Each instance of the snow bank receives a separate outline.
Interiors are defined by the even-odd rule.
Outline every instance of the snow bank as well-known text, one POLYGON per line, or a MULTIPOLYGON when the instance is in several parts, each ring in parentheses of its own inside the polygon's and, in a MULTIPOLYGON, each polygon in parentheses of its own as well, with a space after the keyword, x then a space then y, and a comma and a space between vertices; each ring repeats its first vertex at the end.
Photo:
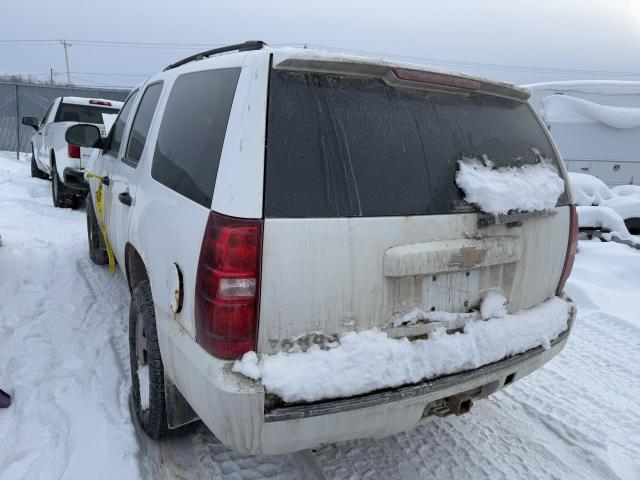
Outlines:
POLYGON ((241 360, 235 362, 232 370, 255 380, 261 379, 266 391, 277 395, 287 402, 310 402, 324 399, 346 397, 417 382, 426 379, 476 368, 539 346, 549 348, 550 342, 566 329, 571 305, 556 296, 531 309, 484 321, 470 321, 465 325, 463 333, 447 334, 444 328, 437 330, 425 340, 391 339, 383 332, 375 330, 345 333, 336 346, 325 351, 314 345, 305 352, 284 353, 258 356, 253 352, 246 353, 241 360))
POLYGON ((582 228, 591 228, 606 229, 612 232, 628 232, 622 218, 612 209, 607 207, 593 206, 578 206, 577 208, 579 227, 582 228))
POLYGON ((622 219, 626 219, 640 217, 640 195, 634 195, 622 196, 615 196, 608 200, 601 202, 600 206, 610 208, 616 212, 622 219))
POLYGON ((610 189, 598 178, 589 174, 569 172, 569 179, 576 204, 585 206, 598 205, 605 200, 611 199, 613 195, 610 189))
POLYGON ((475 158, 465 158, 459 161, 459 169, 456 175, 456 184, 465 192, 465 201, 478 205, 485 213, 500 214, 507 214, 510 210, 517 211, 540 211, 554 208, 559 197, 564 191, 564 182, 553 165, 545 161, 536 164, 517 167, 508 167, 494 168, 492 163, 486 156, 483 163, 475 158))
POLYGON ((546 122, 551 123, 602 123, 611 127, 619 129, 627 129, 640 127, 640 108, 634 107, 621 107, 604 105, 568 95, 553 94, 546 97, 541 100, 543 107, 541 115, 546 122))
POLYGON ((611 188, 611 192, 615 195, 621 196, 636 195, 634 194, 640 195, 640 185, 619 185, 611 188))
MULTIPOLYGON (((587 207, 596 206, 607 207, 613 210, 621 217, 620 221, 631 218, 640 217, 640 186, 632 185, 626 185, 609 189, 601 180, 594 176, 587 174, 570 172, 569 177, 575 201, 577 205, 587 207)), ((596 213, 589 213, 585 210, 585 220, 598 217, 596 213)), ((612 221, 611 212, 605 212, 600 215, 612 221)), ((592 225, 583 225, 586 227, 592 227, 592 225)), ((617 220, 613 223, 618 223, 617 220)))
POLYGON ((605 229, 610 231, 601 236, 606 240, 618 240, 636 247, 640 246, 640 241, 630 234, 621 216, 611 208, 603 206, 578 206, 577 208, 579 227, 584 228, 605 229))

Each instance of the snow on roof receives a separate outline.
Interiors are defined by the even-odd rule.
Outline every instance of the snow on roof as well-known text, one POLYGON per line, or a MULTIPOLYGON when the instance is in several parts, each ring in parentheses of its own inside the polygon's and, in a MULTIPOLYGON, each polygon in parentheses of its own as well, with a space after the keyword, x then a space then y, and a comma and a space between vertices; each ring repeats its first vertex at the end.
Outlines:
POLYGON ((577 81, 564 81, 537 83, 524 86, 534 91, 543 90, 552 90, 560 92, 566 92, 571 91, 583 93, 591 93, 609 95, 640 95, 640 81, 626 81, 604 80, 581 80, 577 81))
POLYGON ((482 83, 494 85, 514 90, 522 94, 527 97, 531 95, 531 90, 526 87, 473 75, 471 75, 424 64, 386 57, 368 55, 364 53, 360 54, 311 48, 287 47, 267 47, 266 50, 274 54, 274 65, 278 65, 289 59, 316 61, 326 61, 344 63, 356 63, 389 67, 397 67, 432 72, 480 81, 482 83))
POLYGON ((562 94, 554 94, 543 98, 541 101, 543 109, 540 113, 544 120, 549 123, 602 123, 614 128, 625 129, 640 127, 640 108, 634 107, 625 107, 604 105, 583 99, 562 94))

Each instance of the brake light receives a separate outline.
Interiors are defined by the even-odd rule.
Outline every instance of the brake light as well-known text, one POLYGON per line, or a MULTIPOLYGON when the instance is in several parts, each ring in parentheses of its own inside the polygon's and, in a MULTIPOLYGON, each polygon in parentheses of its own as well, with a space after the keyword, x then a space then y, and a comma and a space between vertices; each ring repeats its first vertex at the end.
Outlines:
POLYGON ((67 153, 69 158, 80 159, 81 157, 80 151, 80 147, 76 145, 74 145, 68 144, 67 149, 67 153))
POLYGON ((559 284, 556 293, 558 295, 562 294, 567 280, 572 270, 577 250, 578 240, 578 232, 579 228, 578 223, 578 217, 575 205, 570 205, 570 223, 569 236, 567 250, 563 269, 559 284))
POLYGON ((219 358, 234 359, 241 357, 245 352, 255 349, 257 335, 259 286, 262 240, 262 220, 240 219, 211 212, 208 219, 201 248, 196 279, 195 312, 196 340, 207 352, 219 358))
POLYGON ((89 99, 89 104, 95 105, 112 106, 111 102, 104 100, 89 99))
POLYGON ((392 69, 394 74, 398 79, 416 82, 453 87, 471 90, 476 90, 481 87, 481 82, 475 80, 434 72, 430 72, 399 68, 392 69))

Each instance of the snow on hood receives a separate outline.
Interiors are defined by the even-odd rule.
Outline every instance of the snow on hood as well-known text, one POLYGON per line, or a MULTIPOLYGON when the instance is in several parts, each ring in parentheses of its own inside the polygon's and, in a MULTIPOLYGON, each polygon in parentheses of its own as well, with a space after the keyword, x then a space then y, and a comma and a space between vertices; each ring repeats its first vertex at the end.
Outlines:
POLYGON ((478 205, 483 212, 494 214, 505 214, 511 211, 542 211, 554 208, 560 195, 564 192, 565 187, 564 180, 559 176, 555 167, 549 162, 543 159, 540 163, 515 167, 494 168, 492 162, 486 156, 483 163, 475 158, 465 158, 459 161, 459 169, 456 175, 456 184, 464 191, 466 202, 478 205))
POLYGON ((633 195, 623 196, 615 196, 608 200, 601 202, 600 206, 611 208, 623 219, 640 218, 640 195, 634 194, 633 195))
POLYGON ((337 345, 326 350, 314 345, 305 351, 258 356, 252 351, 245 354, 242 359, 234 363, 233 370, 255 380, 260 379, 266 391, 277 395, 286 402, 309 402, 332 398, 342 398, 418 382, 422 380, 473 369, 540 346, 550 348, 550 342, 566 330, 571 308, 571 304, 556 296, 531 309, 484 321, 470 321, 464 327, 463 333, 447 334, 444 328, 435 331, 425 340, 391 339, 384 332, 373 330, 343 334, 337 345))
POLYGON ((546 97, 541 100, 543 107, 541 114, 542 118, 548 123, 602 123, 614 128, 625 129, 640 127, 640 108, 607 106, 579 98, 566 95, 554 94, 546 97))
POLYGON ((640 195, 640 185, 634 185, 628 184, 630 185, 621 185, 615 186, 611 188, 611 192, 615 195, 622 196, 634 195, 635 194, 640 195))
POLYGON ((569 172, 568 174, 576 204, 588 206, 601 204, 605 200, 611 199, 613 196, 611 190, 598 178, 589 174, 569 172))

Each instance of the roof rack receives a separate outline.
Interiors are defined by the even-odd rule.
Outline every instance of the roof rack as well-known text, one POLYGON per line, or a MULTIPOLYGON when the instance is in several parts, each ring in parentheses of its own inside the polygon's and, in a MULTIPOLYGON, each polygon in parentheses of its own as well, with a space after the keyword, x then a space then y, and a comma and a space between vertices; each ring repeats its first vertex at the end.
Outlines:
POLYGON ((195 61, 222 53, 233 51, 243 51, 260 50, 267 44, 262 41, 247 41, 240 44, 235 44, 217 48, 205 51, 185 58, 166 67, 163 71, 166 71, 183 65, 195 61))

